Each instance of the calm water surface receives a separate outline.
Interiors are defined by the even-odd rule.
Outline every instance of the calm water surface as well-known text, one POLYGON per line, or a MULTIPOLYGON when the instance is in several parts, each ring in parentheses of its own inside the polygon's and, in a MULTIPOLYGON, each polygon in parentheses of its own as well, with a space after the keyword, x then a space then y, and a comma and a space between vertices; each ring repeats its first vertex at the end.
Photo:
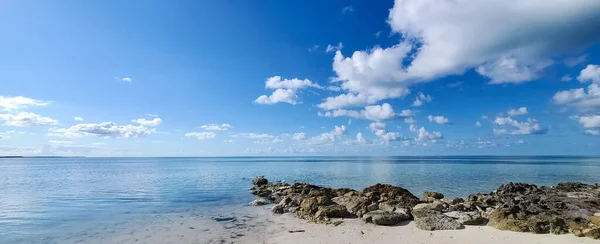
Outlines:
POLYGON ((227 157, 216 158, 41 158, 0 159, 0 243, 29 243, 42 241, 51 236, 65 235, 84 226, 98 226, 127 218, 142 218, 152 214, 179 211, 199 211, 220 206, 242 206, 253 198, 248 194, 249 182, 253 177, 263 175, 272 180, 302 181, 320 185, 361 189, 376 183, 388 183, 405 187, 418 196, 425 190, 439 191, 450 197, 460 197, 477 192, 490 192, 501 184, 512 181, 548 185, 566 181, 578 181, 588 183, 600 183, 600 158, 596 157, 227 157))

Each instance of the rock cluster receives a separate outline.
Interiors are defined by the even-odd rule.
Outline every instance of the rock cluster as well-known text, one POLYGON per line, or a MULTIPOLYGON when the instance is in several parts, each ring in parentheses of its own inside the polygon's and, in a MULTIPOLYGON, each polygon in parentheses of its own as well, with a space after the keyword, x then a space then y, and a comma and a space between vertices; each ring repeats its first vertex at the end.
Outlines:
POLYGON ((328 188, 302 183, 287 184, 283 183, 268 183, 267 179, 261 177, 253 180, 254 187, 250 189, 251 194, 256 195, 257 199, 249 203, 256 206, 274 203, 271 209, 274 214, 293 213, 298 217, 312 222, 339 225, 344 218, 361 218, 368 223, 387 226, 396 225, 403 221, 414 220, 417 227, 424 230, 449 230, 462 229, 466 225, 487 225, 503 230, 523 232, 563 234, 572 233, 577 236, 583 236, 600 239, 600 184, 590 185, 579 183, 561 183, 554 187, 539 187, 535 185, 516 183, 501 185, 495 192, 472 194, 465 198, 445 199, 443 194, 435 192, 425 192, 420 199, 404 188, 385 184, 377 184, 360 191, 344 188, 328 188))

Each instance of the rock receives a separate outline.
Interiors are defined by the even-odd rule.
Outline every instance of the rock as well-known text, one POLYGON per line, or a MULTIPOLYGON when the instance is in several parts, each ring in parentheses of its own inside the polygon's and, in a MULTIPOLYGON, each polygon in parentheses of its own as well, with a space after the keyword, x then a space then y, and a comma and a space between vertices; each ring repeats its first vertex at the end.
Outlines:
POLYGON ((434 230, 448 230, 463 229, 464 225, 460 223, 456 220, 452 218, 445 215, 438 211, 426 208, 420 208, 418 209, 413 209, 412 214, 416 224, 416 227, 423 230, 433 231, 434 230))
POLYGON ((453 211, 451 212, 443 213, 443 214, 456 220, 460 223, 464 225, 480 225, 484 223, 485 222, 484 218, 481 217, 481 215, 478 211, 464 212, 457 211, 453 211))
POLYGON ((600 213, 594 213, 593 217, 594 216, 600 216, 600 213))
POLYGON ((351 217, 351 215, 347 210, 345 206, 334 204, 335 205, 324 206, 320 206, 315 214, 316 218, 344 218, 351 217))
POLYGON ((435 200, 439 200, 444 198, 444 195, 440 193, 436 192, 429 192, 427 191, 423 193, 421 200, 425 202, 434 202, 435 200))
POLYGON ((569 228, 564 220, 561 218, 549 215, 531 215, 521 212, 514 212, 514 209, 508 209, 503 207, 495 210, 490 214, 488 225, 499 229, 520 232, 530 232, 538 234, 545 234, 549 233, 560 234, 568 233, 569 228))
POLYGON ((600 216, 591 216, 588 218, 588 222, 589 221, 596 226, 600 227, 600 216))
POLYGON ((390 226, 393 225, 400 223, 402 221, 409 220, 410 216, 409 215, 396 212, 389 212, 378 210, 366 213, 362 216, 363 220, 367 223, 372 223, 378 225, 390 226))
POLYGON ((363 190, 363 194, 373 202, 377 201, 384 202, 388 202, 398 207, 406 207, 410 208, 414 206, 419 203, 419 199, 410 192, 404 188, 390 185, 386 184, 376 184, 376 185, 368 187, 363 190))
POLYGON ((595 228, 591 228, 583 230, 582 233, 585 237, 596 239, 600 239, 600 227, 593 227, 595 228))
POLYGON ((444 208, 444 203, 442 202, 435 202, 431 203, 424 203, 418 204, 413 207, 413 211, 421 209, 433 210, 438 211, 442 211, 444 208))
POLYGON ((367 206, 367 211, 369 212, 374 211, 379 209, 379 204, 377 203, 373 203, 367 206))
POLYGON ((462 198, 454 198, 451 202, 451 204, 455 205, 458 204, 463 203, 466 201, 462 198))
POLYGON ((252 184, 258 186, 266 185, 268 184, 268 180, 266 178, 262 177, 258 177, 252 180, 252 184))
POLYGON ((269 203, 267 199, 260 197, 262 198, 258 198, 250 202, 249 205, 254 206, 260 206, 265 205, 269 203))
POLYGON ((283 214, 285 212, 284 207, 280 204, 276 204, 278 205, 274 205, 271 209, 272 213, 277 214, 283 214))

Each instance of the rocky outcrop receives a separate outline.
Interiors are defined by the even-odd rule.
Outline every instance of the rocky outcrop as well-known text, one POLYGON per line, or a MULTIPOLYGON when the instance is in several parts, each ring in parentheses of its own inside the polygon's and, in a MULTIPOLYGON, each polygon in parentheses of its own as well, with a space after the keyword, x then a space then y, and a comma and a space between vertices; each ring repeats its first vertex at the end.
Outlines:
POLYGON ((592 185, 574 182, 560 183, 554 187, 547 187, 521 183, 511 183, 501 186, 493 192, 472 194, 465 198, 443 199, 443 194, 435 192, 425 192, 420 199, 404 188, 385 184, 377 184, 360 191, 344 188, 328 188, 302 183, 287 184, 283 183, 268 183, 267 179, 261 177, 253 180, 254 187, 250 189, 250 193, 258 197, 251 205, 260 206, 271 202, 276 203, 271 209, 274 214, 293 213, 298 217, 315 223, 336 224, 341 223, 339 219, 360 217, 367 223, 379 225, 395 225, 402 221, 413 220, 418 228, 429 231, 462 229, 466 225, 487 225, 503 230, 523 232, 563 234, 570 233, 580 237, 600 238, 600 184, 592 185))

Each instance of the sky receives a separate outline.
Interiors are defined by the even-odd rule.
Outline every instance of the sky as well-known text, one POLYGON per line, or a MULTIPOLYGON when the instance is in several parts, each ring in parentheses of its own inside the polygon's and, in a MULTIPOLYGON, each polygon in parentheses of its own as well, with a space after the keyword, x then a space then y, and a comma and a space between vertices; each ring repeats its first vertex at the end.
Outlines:
POLYGON ((0 1, 0 155, 57 156, 213 156, 294 155, 598 155, 600 151, 600 45, 600 0, 504 0, 470 1, 446 0, 219 1, 215 0, 137 1, 22 1, 0 1))

